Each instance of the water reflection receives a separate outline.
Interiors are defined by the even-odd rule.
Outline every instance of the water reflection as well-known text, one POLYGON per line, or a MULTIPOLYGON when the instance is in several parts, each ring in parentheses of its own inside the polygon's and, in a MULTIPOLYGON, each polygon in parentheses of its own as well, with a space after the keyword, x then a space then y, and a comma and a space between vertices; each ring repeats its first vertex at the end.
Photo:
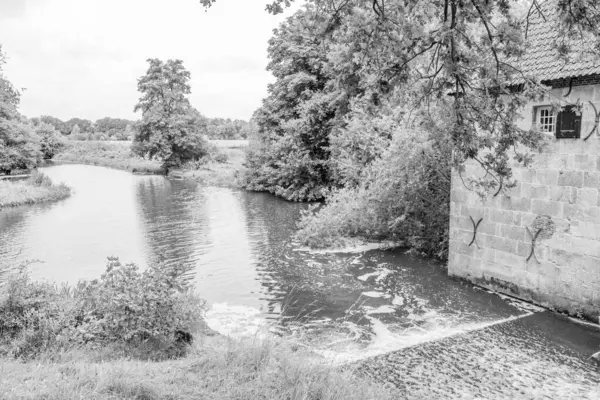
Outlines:
MULTIPOLYGON (((375 251, 358 254, 314 254, 300 251, 291 239, 299 216, 306 205, 282 201, 270 195, 203 186, 188 181, 172 181, 156 176, 135 176, 126 172, 91 166, 63 165, 43 170, 56 182, 63 181, 74 189, 73 196, 61 202, 0 211, 0 255, 2 261, 39 259, 45 262, 32 268, 34 278, 75 283, 78 279, 95 279, 104 271, 106 256, 113 255, 144 266, 151 262, 184 263, 196 266, 196 283, 199 293, 213 306, 206 317, 225 333, 251 334, 268 320, 271 329, 311 345, 325 355, 353 358, 383 353, 461 334, 479 331, 521 318, 534 310, 515 307, 492 294, 475 290, 472 286, 448 279, 444 270, 438 265, 409 258, 400 251, 375 251)), ((587 335, 589 346, 579 352, 600 345, 600 335, 587 335)))
POLYGON ((0 211, 0 231, 3 235, 0 250, 3 258, 7 257, 19 261, 37 259, 44 262, 32 267, 33 278, 62 282, 75 282, 80 279, 92 279, 98 277, 103 271, 107 256, 115 255, 126 261, 141 262, 146 248, 137 214, 136 198, 132 190, 136 177, 122 172, 87 166, 66 165, 45 169, 55 182, 64 182, 74 189, 73 195, 68 199, 55 203, 24 207, 0 211))

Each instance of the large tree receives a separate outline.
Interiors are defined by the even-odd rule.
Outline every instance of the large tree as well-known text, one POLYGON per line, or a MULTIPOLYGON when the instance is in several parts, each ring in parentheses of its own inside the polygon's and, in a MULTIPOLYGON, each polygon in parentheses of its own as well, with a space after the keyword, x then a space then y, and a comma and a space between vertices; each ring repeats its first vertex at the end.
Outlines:
POLYGON ((181 60, 169 60, 165 62, 158 59, 148 59, 149 67, 146 74, 138 80, 138 90, 142 95, 133 112, 142 111, 142 120, 136 124, 136 131, 134 139, 133 150, 136 154, 162 161, 166 173, 172 168, 181 166, 186 161, 199 159, 206 154, 207 150, 206 142, 203 137, 205 123, 199 112, 192 107, 188 99, 191 89, 189 84, 190 74, 184 67, 181 60))
POLYGON ((38 164, 41 160, 41 156, 39 140, 33 131, 32 127, 27 123, 26 118, 19 114, 18 109, 20 94, 8 80, 4 77, 2 69, 5 62, 5 57, 0 45, 0 172, 8 174, 15 169, 25 169, 30 168, 38 164))
MULTIPOLYGON (((483 192, 494 192, 512 185, 511 157, 526 165, 532 160, 532 151, 540 148, 544 137, 539 132, 521 130, 516 123, 524 104, 547 93, 547 89, 535 77, 524 74, 519 61, 525 50, 529 26, 532 18, 554 19, 559 34, 553 44, 559 56, 566 61, 573 56, 597 56, 600 52, 600 4, 595 0, 307 0, 307 4, 315 9, 314 15, 328 20, 327 24, 315 24, 314 37, 332 42, 329 58, 336 84, 341 88, 350 83, 355 86, 357 75, 360 89, 375 99, 400 86, 405 92, 405 107, 409 116, 435 122, 431 105, 444 109, 451 119, 444 118, 444 130, 453 151, 453 164, 460 171, 466 159, 474 160, 488 172, 484 177, 470 180, 467 185, 483 192)), ((266 7, 270 13, 279 13, 294 0, 276 0, 266 7)), ((207 8, 216 0, 200 0, 207 8)))
POLYGON ((276 79, 268 88, 268 95, 254 115, 258 128, 255 142, 247 156, 247 171, 244 176, 244 184, 247 189, 267 191, 294 201, 323 199, 332 185, 330 165, 329 139, 332 129, 341 122, 341 117, 347 110, 347 95, 338 91, 330 85, 331 79, 327 57, 331 42, 314 36, 315 29, 328 21, 313 13, 313 8, 298 12, 282 24, 269 42, 268 52, 270 61, 267 69, 272 72, 276 79))

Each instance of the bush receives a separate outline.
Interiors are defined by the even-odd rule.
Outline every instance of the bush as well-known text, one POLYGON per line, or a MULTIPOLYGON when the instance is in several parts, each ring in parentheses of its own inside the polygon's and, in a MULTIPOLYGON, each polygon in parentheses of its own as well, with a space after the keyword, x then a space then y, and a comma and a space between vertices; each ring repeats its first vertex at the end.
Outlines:
POLYGON ((46 175, 36 170, 33 170, 30 176, 27 180, 26 182, 28 185, 42 187, 51 187, 53 183, 51 179, 46 175))
POLYGON ((190 269, 177 265, 152 265, 142 272, 133 264, 123 264, 116 258, 109 258, 106 271, 99 280, 80 282, 76 287, 63 287, 32 281, 25 266, 5 276, 0 282, 0 353, 16 357, 31 358, 49 350, 58 350, 78 345, 118 344, 133 349, 150 340, 160 343, 160 349, 166 354, 173 354, 173 350, 181 350, 178 332, 187 332, 200 322, 204 303, 192 292, 193 288, 190 282, 190 269))
POLYGON ((429 132, 421 128, 410 131, 397 129, 388 150, 368 168, 358 186, 335 191, 322 209, 315 213, 314 209, 306 212, 300 222, 297 237, 304 244, 313 247, 327 247, 344 243, 347 237, 362 236, 375 239, 386 238, 404 240, 418 253, 442 259, 447 258, 450 181, 450 165, 451 151, 448 143, 436 132, 429 132))
POLYGON ((35 127, 35 133, 39 136, 42 155, 44 159, 49 159, 53 158, 56 153, 64 146, 64 141, 61 134, 51 125, 43 122, 35 127))

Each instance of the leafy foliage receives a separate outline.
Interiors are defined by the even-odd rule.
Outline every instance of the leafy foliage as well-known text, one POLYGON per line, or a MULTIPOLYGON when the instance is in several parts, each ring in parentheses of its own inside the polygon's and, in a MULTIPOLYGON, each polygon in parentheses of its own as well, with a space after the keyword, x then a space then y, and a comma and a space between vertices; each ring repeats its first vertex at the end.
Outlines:
POLYGON ((248 122, 243 120, 235 119, 235 120, 219 118, 209 118, 206 122, 206 134, 210 139, 221 140, 234 140, 247 139, 252 136, 253 136, 256 130, 256 124, 252 121, 248 122))
POLYGON ((190 279, 190 269, 177 265, 152 265, 142 272, 134 264, 122 264, 117 258, 109 258, 106 271, 99 280, 81 282, 75 287, 62 287, 31 281, 26 266, 4 276, 0 286, 0 349, 18 357, 33 357, 43 351, 87 344, 121 343, 135 346, 149 339, 161 341, 165 350, 177 345, 177 330, 187 331, 201 320, 204 303, 194 294, 190 279))
POLYGON ((39 140, 24 117, 19 114, 18 109, 20 94, 6 78, 2 75, 2 67, 5 62, 4 55, 0 46, 0 172, 9 173, 15 169, 25 169, 30 168, 38 164, 41 160, 41 156, 39 140))
POLYGON ((58 118, 51 116, 47 115, 43 115, 36 118, 32 118, 30 121, 36 126, 42 123, 48 124, 53 126, 55 130, 59 132, 63 135, 68 135, 71 133, 72 127, 68 125, 63 121, 58 118))
POLYGON ((393 139, 383 154, 369 165, 357 186, 351 186, 335 191, 327 200, 326 205, 315 214, 313 210, 306 212, 299 224, 298 239, 304 244, 313 247, 344 246, 346 237, 359 236, 375 239, 387 238, 403 241, 417 253, 442 259, 447 258, 451 156, 448 142, 443 140, 443 134, 432 127, 426 129, 414 127, 410 130, 399 128, 394 130, 393 139))
POLYGON ((42 155, 44 159, 49 159, 53 158, 56 153, 64 146, 64 141, 60 134, 52 125, 48 124, 42 122, 35 127, 35 132, 40 140, 40 148, 42 155))
MULTIPOLYGON (((547 88, 534 78, 523 73, 518 60, 525 50, 527 29, 532 16, 543 12, 539 0, 508 1, 504 0, 428 0, 419 2, 400 0, 352 0, 337 2, 322 0, 308 0, 308 8, 314 40, 329 45, 328 64, 333 84, 340 93, 372 99, 375 104, 395 87, 405 91, 404 108, 408 111, 420 110, 429 113, 431 103, 442 107, 453 116, 445 134, 454 154, 453 165, 461 173, 465 160, 472 159, 486 171, 482 178, 466 177, 467 186, 483 195, 513 186, 511 158, 524 165, 531 163, 533 153, 543 145, 543 137, 539 132, 520 129, 517 124, 523 106, 547 93, 547 88)), ((554 0, 549 7, 557 14, 556 23, 560 35, 553 45, 564 60, 583 54, 598 56, 600 52, 600 34, 596 24, 600 19, 600 10, 594 0, 554 0)), ((267 6, 267 11, 277 14, 293 0, 276 0, 267 6)), ((288 63, 295 64, 297 59, 287 57, 288 63)), ((207 7, 213 1, 200 1, 207 7)))
POLYGON ((97 120, 94 124, 94 131, 109 134, 109 135, 114 132, 121 132, 127 129, 127 127, 135 122, 125 119, 106 117, 97 120))
POLYGON ((290 200, 316 200, 324 197, 331 185, 331 175, 329 165, 329 136, 338 113, 339 98, 327 88, 328 77, 325 69, 327 48, 314 38, 314 29, 306 13, 297 13, 278 29, 269 43, 269 55, 271 59, 268 68, 276 77, 275 83, 268 86, 269 94, 254 117, 258 126, 256 141, 249 154, 246 165, 248 169, 243 179, 246 189, 268 191, 290 200))
POLYGON ((75 126, 77 126, 78 127, 80 132, 87 133, 93 132, 94 128, 94 123, 92 123, 92 121, 86 119, 78 118, 72 118, 65 122, 66 126, 70 129, 71 135, 75 126))
POLYGON ((135 107, 134 111, 142 110, 142 119, 136 126, 136 132, 132 150, 139 155, 160 160, 167 171, 171 168, 181 166, 184 162, 199 159, 207 153, 206 142, 202 135, 205 122, 199 112, 192 108, 187 97, 192 92, 189 84, 190 74, 183 66, 181 60, 170 60, 166 62, 156 59, 149 59, 149 68, 146 74, 138 80, 138 89, 142 96, 135 107))

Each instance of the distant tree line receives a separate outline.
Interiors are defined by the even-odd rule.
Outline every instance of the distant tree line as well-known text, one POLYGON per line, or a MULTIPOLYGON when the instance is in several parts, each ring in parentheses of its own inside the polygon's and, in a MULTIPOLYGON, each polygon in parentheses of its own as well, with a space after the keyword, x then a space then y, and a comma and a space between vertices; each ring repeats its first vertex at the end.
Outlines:
MULTIPOLYGON (((58 132, 72 140, 132 140, 135 135, 135 128, 137 121, 118 118, 105 117, 92 122, 91 120, 79 118, 72 118, 66 121, 60 119, 49 115, 44 115, 28 119, 33 126, 38 126, 43 123, 50 125, 58 132)), ((208 139, 219 140, 233 140, 248 139, 257 128, 255 122, 236 119, 208 118, 200 115, 198 121, 199 129, 208 139)))
POLYGON ((41 115, 43 116, 32 118, 29 121, 35 126, 44 123, 53 126, 56 131, 72 140, 132 140, 134 134, 133 130, 136 121, 118 118, 105 117, 92 122, 91 120, 79 118, 72 118, 66 121, 60 119, 49 115, 41 115))
POLYGON ((219 118, 207 118, 207 135, 209 139, 218 140, 234 140, 247 139, 253 136, 253 135, 257 130, 257 126, 253 119, 248 121, 236 119, 235 120, 219 118))

